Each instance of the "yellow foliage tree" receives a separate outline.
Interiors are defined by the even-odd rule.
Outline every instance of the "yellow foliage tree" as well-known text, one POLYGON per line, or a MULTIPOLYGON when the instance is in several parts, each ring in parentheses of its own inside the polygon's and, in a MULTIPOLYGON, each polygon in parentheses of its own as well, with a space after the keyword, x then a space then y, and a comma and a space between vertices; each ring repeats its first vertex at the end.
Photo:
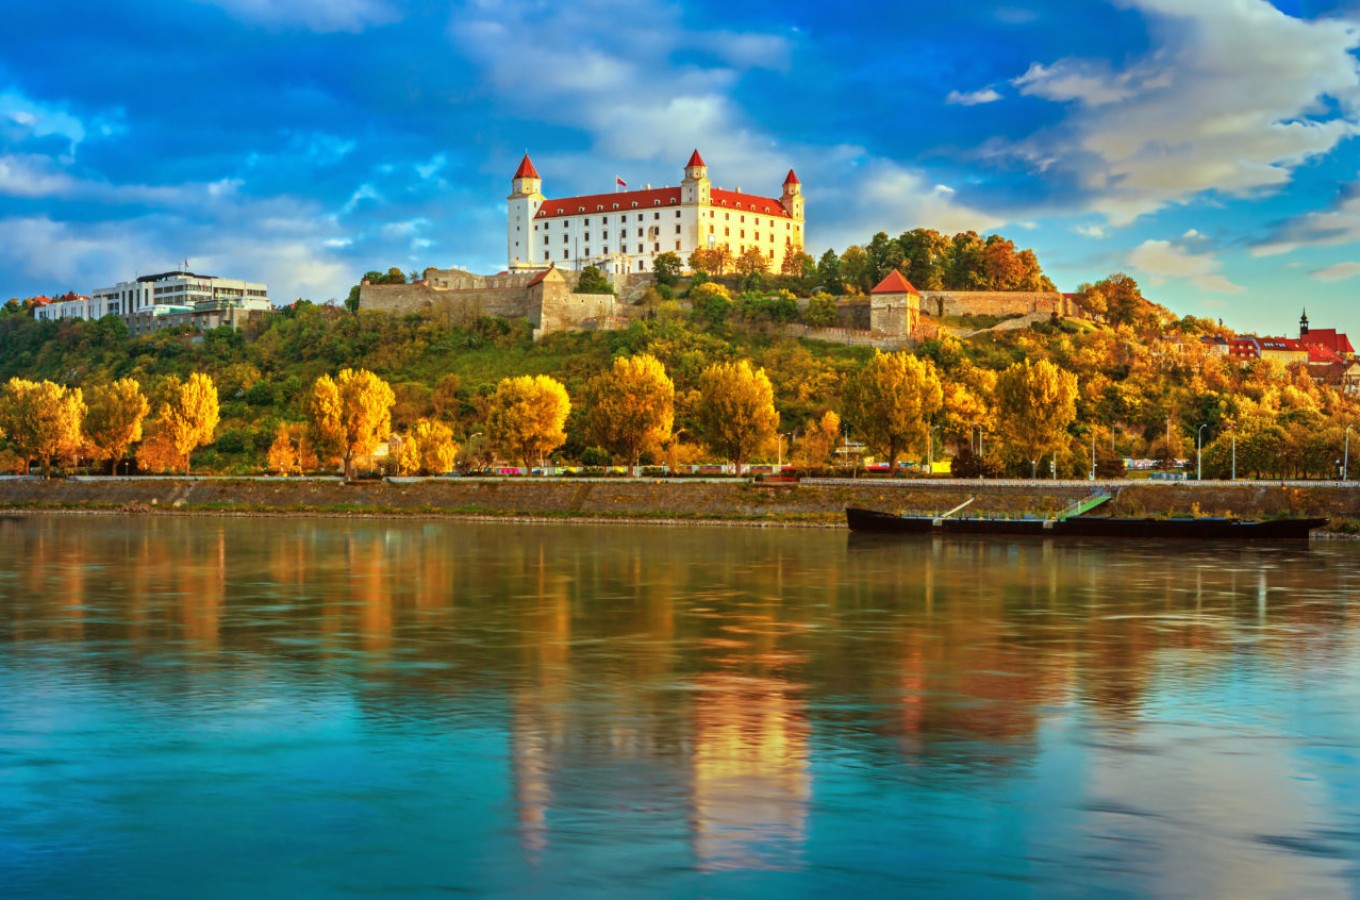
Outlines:
POLYGON ((422 472, 426 474, 442 474, 451 471, 454 467, 460 447, 454 440, 452 431, 447 424, 434 420, 420 419, 402 440, 398 454, 398 467, 403 474, 422 472))
POLYGON ((849 378, 846 392, 847 412, 856 428, 875 451, 886 454, 890 468, 896 473, 896 462, 901 453, 916 447, 923 447, 931 432, 930 420, 942 406, 942 386, 933 362, 903 352, 885 353, 876 350, 874 356, 849 378))
POLYGON ((498 450, 527 468, 532 461, 539 460, 566 442, 565 423, 571 409, 570 399, 565 387, 553 378, 540 375, 502 379, 490 399, 487 423, 487 434, 491 442, 498 450))
POLYGON ((61 386, 49 381, 34 382, 12 377, 0 391, 0 429, 8 439, 11 446, 25 461, 37 460, 42 464, 45 475, 49 473, 52 460, 57 457, 70 458, 77 454, 81 446, 81 431, 86 408, 80 389, 61 386))
POLYGON ((738 474, 749 457, 761 447, 773 440, 779 425, 779 416, 774 406, 772 384, 763 369, 753 369, 748 360, 714 364, 702 373, 699 380, 700 402, 698 410, 698 422, 705 444, 733 463, 738 474))
POLYGON ((343 369, 335 380, 325 375, 316 381, 310 399, 310 410, 317 438, 323 447, 342 462, 346 481, 352 479, 355 459, 370 453, 391 434, 391 413, 396 396, 388 383, 368 370, 343 369))
POLYGON ((84 436, 87 448, 93 458, 110 461, 116 475, 118 462, 123 459, 131 445, 141 440, 144 421, 149 412, 150 406, 137 381, 131 378, 123 378, 106 385, 92 387, 84 428, 84 436))
POLYGON ((587 419, 587 431, 593 441, 613 454, 626 458, 635 472, 643 452, 659 449, 669 438, 674 420, 674 385, 661 362, 647 353, 637 356, 616 358, 611 369, 592 380, 589 390, 591 406, 587 419))
POLYGON ((996 398, 999 429, 1004 440, 1023 458, 1031 461, 1031 476, 1037 475, 1037 462, 1040 457, 1059 448, 1064 440, 1065 431, 1075 418, 1078 389, 1076 376, 1045 360, 1035 362, 1025 360, 1011 366, 997 377, 996 398))
POLYGON ((819 417, 808 421, 795 449, 794 458, 799 465, 815 468, 827 465, 840 438, 841 418, 835 411, 826 411, 819 417))
MULTIPOLYGON (((183 465, 185 475, 189 474, 191 453, 196 449, 212 442, 219 419, 219 406, 217 389, 211 377, 201 373, 193 373, 186 382, 172 377, 164 387, 164 397, 153 423, 153 438, 168 442, 183 465)), ((169 457, 164 448, 152 447, 147 458, 161 464, 169 457)), ((144 453, 138 452, 138 460, 141 465, 144 453)))
POLYGON ((288 425, 281 423, 277 427, 274 439, 267 453, 267 466, 269 470, 276 471, 285 476, 291 473, 300 473, 299 464, 299 456, 293 435, 288 425))
POLYGON ((150 435, 139 445, 135 455, 139 469, 148 472, 157 472, 174 471, 187 466, 187 455, 180 452, 169 433, 162 429, 159 417, 154 424, 150 435))

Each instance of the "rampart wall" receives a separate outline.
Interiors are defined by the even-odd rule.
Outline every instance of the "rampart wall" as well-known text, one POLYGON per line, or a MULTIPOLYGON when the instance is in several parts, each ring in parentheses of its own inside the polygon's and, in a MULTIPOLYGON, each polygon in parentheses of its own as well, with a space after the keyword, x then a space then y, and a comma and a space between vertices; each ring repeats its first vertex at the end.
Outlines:
POLYGON ((1012 316, 1039 313, 1069 315, 1068 303, 1060 292, 999 292, 977 291, 967 292, 925 291, 921 293, 923 313, 939 317, 976 315, 999 316, 1012 316))

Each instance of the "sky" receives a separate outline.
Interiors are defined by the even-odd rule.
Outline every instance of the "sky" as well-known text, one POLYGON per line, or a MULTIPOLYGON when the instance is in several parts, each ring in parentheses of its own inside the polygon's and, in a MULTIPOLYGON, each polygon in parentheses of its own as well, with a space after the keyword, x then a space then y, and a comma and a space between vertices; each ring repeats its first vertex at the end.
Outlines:
POLYGON ((79 292, 174 268, 266 282, 275 301, 341 299, 368 269, 464 266, 489 273, 505 267, 505 198, 521 155, 530 151, 549 197, 610 191, 617 176, 631 184, 678 184, 691 150, 700 149, 715 185, 776 197, 788 168, 796 169, 806 196, 808 248, 814 255, 918 227, 1000 233, 1030 248, 1062 291, 1122 270, 1177 313, 1221 319, 1236 330, 1293 335, 1304 306, 1313 325, 1360 332, 1360 175, 1360 0, 975 0, 970 4, 775 2, 432 2, 389 0, 51 0, 10 5, 0 73, 0 296, 79 292))

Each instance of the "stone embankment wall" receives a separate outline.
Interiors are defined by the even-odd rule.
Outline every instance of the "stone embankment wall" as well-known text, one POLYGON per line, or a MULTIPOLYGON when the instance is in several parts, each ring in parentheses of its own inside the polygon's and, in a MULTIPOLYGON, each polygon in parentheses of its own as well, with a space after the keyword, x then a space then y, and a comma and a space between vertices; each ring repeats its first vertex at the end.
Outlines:
MULTIPOLYGON (((439 515, 456 514, 678 518, 744 518, 773 521, 794 520, 840 524, 846 505, 935 515, 974 496, 973 513, 1053 513, 1092 492, 1089 483, 1063 483, 863 480, 846 482, 758 485, 733 482, 644 479, 446 479, 404 483, 376 482, 346 485, 336 480, 262 479, 101 478, 72 480, 0 479, 0 507, 15 509, 68 508, 150 511, 154 510, 439 515)), ((1245 483, 1190 485, 1141 484, 1114 486, 1120 493, 1108 509, 1121 515, 1228 514, 1250 517, 1292 514, 1360 519, 1360 486, 1329 484, 1290 486, 1245 483)))

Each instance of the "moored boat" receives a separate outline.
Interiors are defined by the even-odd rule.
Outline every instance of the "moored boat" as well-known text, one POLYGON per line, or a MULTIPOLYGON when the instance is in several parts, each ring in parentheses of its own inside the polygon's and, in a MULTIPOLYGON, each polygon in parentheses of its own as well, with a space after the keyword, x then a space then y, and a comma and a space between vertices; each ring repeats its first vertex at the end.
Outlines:
POLYGON ((1267 520, 1242 520, 1217 517, 1108 517, 1026 518, 1012 519, 993 517, 958 518, 902 515, 853 507, 846 510, 847 523, 852 531, 879 533, 969 535, 1028 535, 1040 537, 1087 537, 1173 540, 1195 539, 1212 540, 1307 540, 1311 531, 1326 524, 1326 518, 1286 518, 1267 520))

